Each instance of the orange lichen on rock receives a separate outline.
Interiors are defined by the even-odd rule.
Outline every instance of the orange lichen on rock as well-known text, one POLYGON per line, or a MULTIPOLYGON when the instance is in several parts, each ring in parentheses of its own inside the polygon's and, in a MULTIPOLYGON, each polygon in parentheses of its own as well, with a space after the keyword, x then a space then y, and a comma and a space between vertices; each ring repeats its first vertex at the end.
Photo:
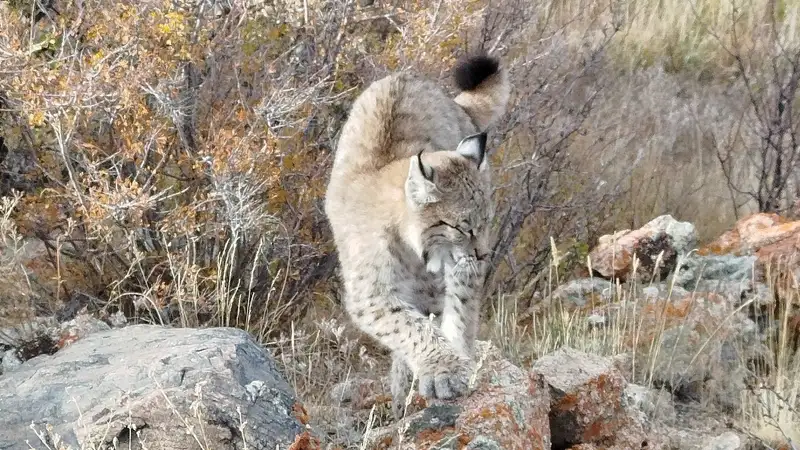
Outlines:
POLYGON ((382 437, 376 441, 373 447, 374 450, 387 450, 393 447, 394 441, 394 436, 390 434, 382 437))
POLYGON ((320 443, 318 439, 312 436, 308 431, 304 431, 304 432, 298 435, 288 449, 289 450, 317 450, 321 449, 320 443))
POLYGON ((435 448, 436 445, 451 437, 455 432, 455 427, 446 427, 441 429, 427 429, 419 432, 416 436, 415 442, 419 448, 435 448))
POLYGON ((598 443, 616 439, 623 431, 625 422, 619 419, 625 416, 625 410, 622 399, 626 383, 624 378, 611 359, 587 354, 568 348, 563 348, 553 353, 541 358, 535 363, 532 370, 542 375, 550 387, 551 395, 551 410, 549 414, 552 446, 565 446, 571 443, 598 443))
POLYGON ((517 424, 509 405, 502 403, 497 403, 480 408, 478 411, 469 412, 462 416, 461 421, 462 427, 472 432, 480 430, 484 435, 486 431, 498 433, 501 432, 518 432, 521 424, 517 424))
POLYGON ((800 221, 791 221, 776 214, 757 213, 738 220, 733 229, 724 233, 715 240, 698 251, 699 255, 714 255, 755 253, 760 263, 764 264, 777 255, 786 256, 798 253, 800 249, 800 221))
POLYGON ((512 364, 502 357, 499 349, 487 343, 482 343, 475 351, 481 355, 482 364, 477 374, 474 391, 469 395, 453 401, 437 401, 424 410, 408 416, 399 423, 373 431, 368 449, 385 449, 390 448, 383 441, 390 436, 403 436, 401 445, 395 440, 391 448, 403 450, 408 449, 441 448, 441 443, 448 442, 447 447, 460 449, 468 446, 526 450, 543 450, 551 448, 549 423, 550 397, 543 378, 537 374, 531 374, 512 364))
POLYGON ((620 421, 615 414, 615 416, 605 418, 601 418, 590 423, 584 428, 582 439, 585 442, 596 442, 614 436, 615 432, 620 428, 620 421))
POLYGON ((293 406, 293 412, 295 416, 301 424, 306 425, 309 423, 310 418, 304 406, 300 402, 296 402, 293 406))

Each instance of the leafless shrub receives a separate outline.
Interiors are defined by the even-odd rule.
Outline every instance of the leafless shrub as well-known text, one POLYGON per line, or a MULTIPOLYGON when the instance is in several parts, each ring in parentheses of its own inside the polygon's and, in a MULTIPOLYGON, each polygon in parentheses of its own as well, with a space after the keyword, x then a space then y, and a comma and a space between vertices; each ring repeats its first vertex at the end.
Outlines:
POLYGON ((719 40, 735 63, 737 81, 743 86, 744 100, 734 126, 725 130, 723 136, 712 130, 712 134, 718 143, 717 158, 726 178, 736 207, 742 206, 736 197, 744 197, 744 201, 755 201, 759 212, 788 212, 800 194, 797 179, 800 167, 800 153, 798 139, 800 128, 800 114, 796 108, 798 100, 798 83, 800 79, 800 41, 782 30, 777 17, 780 12, 773 7, 768 13, 759 40, 754 41, 740 34, 740 22, 746 19, 746 11, 735 0, 731 0, 733 8, 729 21, 723 25, 731 37, 729 45, 725 45, 719 30, 712 28, 711 34, 719 40), (736 172, 752 169, 754 183, 743 183, 737 180, 736 172))

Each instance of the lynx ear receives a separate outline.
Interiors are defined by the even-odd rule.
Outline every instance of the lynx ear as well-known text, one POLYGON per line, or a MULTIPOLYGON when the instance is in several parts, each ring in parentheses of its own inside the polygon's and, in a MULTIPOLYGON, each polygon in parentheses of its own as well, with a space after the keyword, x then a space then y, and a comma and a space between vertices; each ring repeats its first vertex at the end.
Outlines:
POLYGON ((474 162, 479 168, 483 169, 486 156, 487 132, 483 132, 477 134, 471 135, 464 138, 459 144, 456 150, 458 153, 474 162))
POLYGON ((413 206, 418 207, 428 204, 437 202, 439 199, 439 193, 434 181, 435 175, 434 169, 430 166, 424 163, 422 159, 422 151, 410 158, 409 171, 405 186, 406 196, 411 202, 413 206))

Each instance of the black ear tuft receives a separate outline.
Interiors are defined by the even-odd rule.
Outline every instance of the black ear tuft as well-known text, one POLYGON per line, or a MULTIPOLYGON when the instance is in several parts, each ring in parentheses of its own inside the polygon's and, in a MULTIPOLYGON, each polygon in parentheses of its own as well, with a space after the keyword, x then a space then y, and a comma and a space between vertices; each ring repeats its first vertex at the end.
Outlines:
POLYGON ((419 169, 423 176, 429 181, 433 181, 433 169, 425 165, 422 160, 422 155, 423 151, 420 151, 417 155, 419 169))
POLYGON ((489 77, 497 73, 499 69, 499 59, 480 54, 472 56, 467 58, 458 64, 453 70, 453 74, 457 87, 464 91, 469 91, 476 88, 489 77))
POLYGON ((485 130, 484 132, 481 132, 478 136, 479 141, 479 145, 481 149, 482 153, 486 151, 486 146, 488 138, 488 134, 485 130))

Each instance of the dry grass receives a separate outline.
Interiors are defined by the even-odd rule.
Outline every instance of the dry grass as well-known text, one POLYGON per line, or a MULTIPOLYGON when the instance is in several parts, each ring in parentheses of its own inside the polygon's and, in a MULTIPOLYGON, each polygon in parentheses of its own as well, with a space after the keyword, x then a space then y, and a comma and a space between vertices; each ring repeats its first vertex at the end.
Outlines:
POLYGON ((751 47, 757 50, 765 47, 767 33, 776 32, 785 47, 800 46, 800 5, 788 0, 663 0, 659 1, 639 0, 553 0, 543 5, 542 20, 569 28, 576 45, 583 45, 588 37, 584 30, 610 23, 620 31, 610 49, 619 68, 629 72, 659 65, 671 74, 687 73, 708 81, 713 78, 723 79, 734 75, 735 69, 730 50, 737 46, 751 47), (777 20, 773 31, 770 23, 772 16, 777 20))

